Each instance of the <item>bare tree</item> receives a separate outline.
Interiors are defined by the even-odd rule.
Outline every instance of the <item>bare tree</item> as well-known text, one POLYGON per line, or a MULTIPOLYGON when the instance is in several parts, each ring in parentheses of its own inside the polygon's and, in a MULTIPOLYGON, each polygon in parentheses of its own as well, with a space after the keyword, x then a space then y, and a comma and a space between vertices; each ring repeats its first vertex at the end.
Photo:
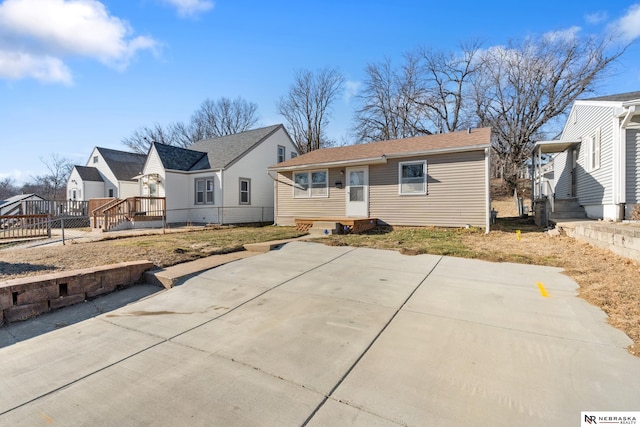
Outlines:
POLYGON ((505 179, 511 188, 515 188, 518 173, 530 156, 533 142, 544 137, 549 130, 545 127, 556 118, 567 113, 571 105, 579 96, 591 92, 600 78, 604 76, 614 61, 624 53, 625 48, 614 49, 608 39, 548 36, 543 38, 513 42, 505 47, 488 49, 482 56, 482 67, 474 80, 474 94, 477 114, 482 125, 492 127, 494 150, 503 161, 505 179))
POLYGON ((132 135, 122 140, 123 144, 135 152, 145 154, 147 153, 152 143, 156 142, 183 147, 187 147, 200 140, 234 134, 251 129, 258 123, 257 104, 249 102, 239 97, 233 100, 223 97, 217 100, 206 99, 193 114, 189 123, 175 122, 165 126, 155 122, 151 127, 144 126, 134 131, 132 135))
POLYGON ((0 201, 6 199, 19 193, 18 187, 16 187, 15 182, 12 178, 7 177, 0 180, 0 201))
POLYGON ((123 144, 128 147, 134 152, 142 154, 147 154, 152 143, 157 142, 170 145, 176 145, 172 133, 169 128, 165 128, 160 124, 156 122, 151 127, 145 126, 139 128, 134 131, 132 135, 122 140, 123 144))
POLYGON ((326 136, 326 130, 329 120, 332 104, 340 94, 343 88, 344 78, 341 72, 334 68, 324 68, 315 73, 308 70, 301 70, 296 72, 294 82, 291 86, 287 95, 281 98, 277 103, 278 112, 287 120, 287 127, 302 154, 333 144, 326 136))
POLYGON ((415 102, 420 108, 431 128, 438 133, 450 132, 470 127, 477 122, 470 83, 477 70, 482 66, 479 59, 480 45, 479 41, 472 41, 461 44, 459 52, 445 52, 422 48, 414 56, 418 56, 419 67, 417 89, 415 102))
POLYGON ((406 55, 405 63, 400 72, 394 69, 389 58, 378 64, 369 64, 366 69, 367 78, 361 91, 357 97, 360 105, 355 111, 353 132, 359 141, 367 141, 386 140, 404 138, 429 133, 419 106, 415 101, 422 98, 422 91, 419 85, 419 69, 418 58, 414 55, 406 55))
POLYGON ((22 192, 27 193, 34 193, 49 200, 64 200, 66 197, 66 183, 73 166, 69 159, 62 157, 55 153, 51 153, 48 159, 40 158, 41 162, 46 166, 47 173, 33 177, 31 177, 30 181, 23 185, 22 192))
POLYGON ((239 97, 233 100, 224 97, 214 101, 210 99, 205 100, 191 118, 191 131, 196 138, 203 139, 218 137, 234 134, 248 130, 254 127, 257 123, 259 119, 257 112, 257 104, 249 102, 239 97))

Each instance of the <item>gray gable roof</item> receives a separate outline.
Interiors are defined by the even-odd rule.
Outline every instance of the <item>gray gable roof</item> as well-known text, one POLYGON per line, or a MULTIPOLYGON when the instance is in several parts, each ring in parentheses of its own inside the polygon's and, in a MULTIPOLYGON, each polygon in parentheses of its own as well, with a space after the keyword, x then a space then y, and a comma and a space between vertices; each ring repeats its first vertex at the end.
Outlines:
MULTIPOLYGON (((282 124, 280 124, 247 131, 231 135, 198 141, 189 147, 189 149, 207 153, 209 168, 218 169, 228 167, 257 145, 274 133, 280 128, 284 128, 282 124)), ((191 169, 195 171, 200 169, 191 169)))
POLYGON ((207 161, 202 162, 203 157, 206 161, 206 153, 202 152, 155 142, 154 146, 164 168, 168 170, 176 170, 185 171, 209 169, 207 161))
POLYGON ((128 181, 142 172, 146 158, 146 155, 142 154, 127 152, 100 147, 96 147, 111 170, 118 180, 124 181, 128 181))
POLYGON ((102 182, 104 181, 97 168, 93 167, 83 166, 79 166, 74 166, 78 173, 80 177, 83 181, 91 181, 102 182))
POLYGON ((633 91, 635 92, 630 92, 618 94, 603 96, 585 99, 583 101, 604 101, 623 102, 635 100, 640 99, 640 91, 633 91))

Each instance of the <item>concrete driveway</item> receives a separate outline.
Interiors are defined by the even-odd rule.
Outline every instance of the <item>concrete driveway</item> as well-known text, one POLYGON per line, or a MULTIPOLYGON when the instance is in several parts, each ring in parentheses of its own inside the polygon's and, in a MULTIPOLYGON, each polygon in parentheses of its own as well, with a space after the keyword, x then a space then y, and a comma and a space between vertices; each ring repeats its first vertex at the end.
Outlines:
POLYGON ((67 425, 354 426, 571 426, 580 424, 580 411, 640 410, 640 360, 624 351, 630 339, 607 324, 605 314, 576 297, 577 285, 557 269, 425 255, 410 257, 395 252, 296 242, 264 255, 248 258, 200 274, 181 285, 98 317, 0 349, 0 425, 67 425))

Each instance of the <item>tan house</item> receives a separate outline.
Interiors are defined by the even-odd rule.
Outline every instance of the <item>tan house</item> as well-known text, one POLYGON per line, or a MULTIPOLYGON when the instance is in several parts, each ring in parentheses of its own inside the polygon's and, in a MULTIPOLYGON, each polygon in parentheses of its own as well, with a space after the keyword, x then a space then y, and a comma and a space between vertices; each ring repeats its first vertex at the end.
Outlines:
POLYGON ((279 225, 294 225, 297 220, 308 218, 364 218, 375 219, 380 224, 412 226, 483 227, 489 232, 490 216, 489 183, 490 127, 465 131, 317 150, 269 167, 269 171, 275 179, 275 222, 279 225))

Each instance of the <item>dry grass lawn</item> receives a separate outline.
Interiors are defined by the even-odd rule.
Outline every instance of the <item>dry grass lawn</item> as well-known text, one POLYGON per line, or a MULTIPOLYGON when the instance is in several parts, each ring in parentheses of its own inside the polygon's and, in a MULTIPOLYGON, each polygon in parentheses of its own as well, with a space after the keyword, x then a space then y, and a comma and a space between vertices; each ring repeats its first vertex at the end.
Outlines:
MULTIPOLYGON (((609 315, 609 323, 625 332, 635 343, 628 348, 631 353, 640 356, 640 287, 638 283, 639 263, 615 255, 608 251, 593 247, 565 236, 550 237, 528 220, 513 218, 515 209, 511 197, 492 202, 499 213, 499 221, 488 236, 482 230, 472 229, 401 228, 391 229, 380 228, 365 234, 333 236, 320 240, 326 244, 360 246, 399 250, 408 255, 426 253, 473 258, 499 262, 513 262, 560 267, 579 284, 581 297, 604 310, 609 315), (515 230, 521 230, 521 240, 517 239, 515 230)), ((162 235, 144 236, 62 246, 27 249, 0 249, 0 280, 28 275, 136 260, 149 260, 159 267, 167 266, 213 254, 240 250, 244 243, 282 239, 301 235, 293 229, 288 227, 239 227, 162 235)))

